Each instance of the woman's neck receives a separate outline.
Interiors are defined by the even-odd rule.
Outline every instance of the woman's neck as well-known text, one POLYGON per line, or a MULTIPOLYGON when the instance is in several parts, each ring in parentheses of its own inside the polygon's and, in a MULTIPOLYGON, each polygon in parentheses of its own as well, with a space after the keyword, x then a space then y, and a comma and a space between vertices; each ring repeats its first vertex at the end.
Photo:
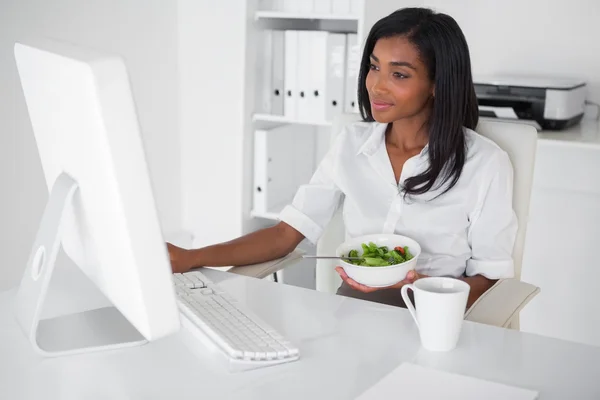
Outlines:
POLYGON ((386 143, 403 151, 409 151, 422 150, 427 144, 429 140, 428 129, 429 112, 425 113, 420 113, 412 117, 395 121, 389 125, 386 137, 386 143))

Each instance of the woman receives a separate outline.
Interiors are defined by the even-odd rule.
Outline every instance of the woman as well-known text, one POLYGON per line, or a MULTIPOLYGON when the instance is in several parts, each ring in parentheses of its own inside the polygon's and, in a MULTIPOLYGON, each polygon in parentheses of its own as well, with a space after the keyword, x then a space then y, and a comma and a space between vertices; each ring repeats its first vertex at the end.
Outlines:
POLYGON ((518 224, 512 208, 512 166, 506 153, 493 143, 473 131, 478 121, 478 108, 472 79, 468 46, 460 28, 451 17, 420 8, 400 9, 377 22, 370 31, 360 66, 358 100, 363 121, 345 128, 319 166, 309 184, 300 187, 292 203, 283 210, 277 225, 225 243, 189 251, 168 244, 173 271, 180 273, 199 266, 247 265, 279 258, 289 253, 305 238, 315 243, 341 203, 347 233, 352 237, 375 233, 398 233, 414 238, 423 247, 416 270, 408 273, 405 280, 388 288, 372 288, 361 285, 349 278, 340 267, 336 268, 343 280, 338 294, 402 306, 399 287, 426 276, 451 276, 465 281, 471 286, 469 306, 500 278, 512 277, 514 273, 511 255, 518 224))

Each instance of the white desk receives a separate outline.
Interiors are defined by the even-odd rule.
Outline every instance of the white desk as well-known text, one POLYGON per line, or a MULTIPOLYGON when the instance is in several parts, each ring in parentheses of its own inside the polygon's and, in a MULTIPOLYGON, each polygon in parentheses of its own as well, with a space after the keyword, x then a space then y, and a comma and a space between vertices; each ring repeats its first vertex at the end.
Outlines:
MULTIPOLYGON (((600 399, 600 380, 596 369, 600 359, 600 349, 538 336, 466 322, 458 349, 448 354, 435 354, 422 350, 419 345, 416 327, 406 310, 359 301, 262 280, 242 277, 224 272, 206 270, 207 274, 233 295, 249 305, 259 315, 299 345, 303 356, 299 362, 231 375, 205 353, 201 358, 189 352, 185 344, 185 332, 144 346, 127 350, 57 359, 40 359, 29 347, 13 319, 10 306, 15 291, 0 292, 0 399, 23 399, 145 399, 350 399, 360 394, 403 361, 538 390, 542 399, 600 399)), ((58 273, 55 288, 69 287, 82 293, 89 292, 85 285, 62 282, 58 273)), ((50 299, 52 308, 69 297, 63 295, 50 299)))
POLYGON ((541 131, 538 136, 542 144, 546 144, 550 143, 559 144, 574 145, 582 147, 588 146, 600 148, 600 125, 597 120, 584 119, 578 124, 564 130, 556 131, 541 131))

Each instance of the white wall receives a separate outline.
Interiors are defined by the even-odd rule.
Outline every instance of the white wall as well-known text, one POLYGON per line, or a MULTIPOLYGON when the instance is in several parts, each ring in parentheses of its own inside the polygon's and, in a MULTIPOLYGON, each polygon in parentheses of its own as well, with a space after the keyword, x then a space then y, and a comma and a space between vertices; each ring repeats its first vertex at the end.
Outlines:
POLYGON ((254 221, 249 218, 251 203, 252 151, 253 146, 251 117, 253 110, 253 89, 257 67, 254 49, 257 29, 252 25, 257 2, 253 0, 230 0, 216 3, 207 1, 179 0, 179 34, 180 46, 179 57, 181 80, 181 146, 184 228, 192 234, 194 247, 230 240, 262 225, 259 221, 254 221))
POLYGON ((597 41, 600 36, 600 1, 593 0, 424 0, 425 5, 453 16, 461 27, 469 43, 474 74, 515 73, 563 76, 581 78, 587 81, 589 85, 590 99, 600 103, 600 46, 597 41))
POLYGON ((181 186, 179 154, 179 135, 177 55, 177 4, 158 0, 113 0, 91 1, 67 0, 1 0, 0 5, 0 182, 2 189, 0 200, 0 290, 16 284, 24 267, 47 197, 47 193, 13 57, 13 45, 16 40, 31 35, 44 35, 120 54, 125 58, 130 76, 163 230, 167 236, 181 228, 181 186))

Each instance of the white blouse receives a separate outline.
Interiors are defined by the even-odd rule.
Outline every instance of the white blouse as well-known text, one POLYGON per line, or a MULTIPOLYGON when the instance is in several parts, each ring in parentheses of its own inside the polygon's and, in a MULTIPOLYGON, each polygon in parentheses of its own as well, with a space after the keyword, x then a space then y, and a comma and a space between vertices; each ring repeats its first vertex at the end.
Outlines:
POLYGON ((480 274, 491 279, 508 278, 515 275, 511 256, 517 229, 517 219, 512 207, 513 170, 508 155, 493 142, 471 130, 465 128, 468 149, 466 161, 460 179, 450 191, 436 198, 443 189, 433 190, 424 195, 407 198, 398 189, 406 179, 423 171, 428 164, 427 147, 418 155, 407 160, 403 167, 399 185, 397 185, 385 143, 386 124, 358 122, 343 129, 317 169, 310 182, 300 187, 292 203, 280 213, 280 219, 298 230, 312 243, 316 243, 337 209, 342 206, 346 232, 349 237, 380 233, 395 233, 411 237, 421 245, 422 252, 416 267, 417 272, 428 275, 460 277, 480 274))

